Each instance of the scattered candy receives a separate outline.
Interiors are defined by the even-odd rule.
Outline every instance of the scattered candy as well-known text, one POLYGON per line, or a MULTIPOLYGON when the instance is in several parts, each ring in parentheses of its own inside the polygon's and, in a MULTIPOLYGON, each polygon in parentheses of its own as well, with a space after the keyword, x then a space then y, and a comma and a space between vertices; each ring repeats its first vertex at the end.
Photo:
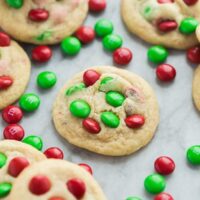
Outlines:
POLYGON ((43 144, 42 140, 39 136, 35 136, 31 135, 32 136, 29 136, 23 139, 23 142, 32 146, 38 150, 40 150, 38 151, 42 150, 43 144))
POLYGON ((187 151, 187 158, 188 162, 194 165, 200 165, 200 145, 193 145, 195 146, 191 146, 187 151))
POLYGON ((118 116, 112 112, 106 111, 108 112, 103 112, 101 115, 101 121, 107 126, 111 128, 117 128, 119 126, 120 122, 120 120, 118 116))
POLYGON ((174 200, 172 196, 170 194, 166 193, 162 193, 158 194, 158 195, 154 197, 154 200, 174 200))
POLYGON ((122 38, 118 35, 114 34, 112 34, 105 36, 103 39, 103 45, 106 50, 110 51, 114 51, 122 46, 123 42, 122 38))
POLYGON ((112 91, 110 91, 106 93, 106 102, 114 107, 118 107, 122 105, 125 100, 125 99, 124 95, 118 92, 112 91))
POLYGON ((75 178, 74 179, 70 179, 67 183, 67 187, 70 192, 78 199, 84 198, 83 197, 86 191, 86 187, 84 182, 82 180, 75 178))
POLYGON ((80 118, 87 118, 89 115, 91 111, 90 105, 85 101, 81 99, 77 100, 74 100, 70 105, 70 111, 73 116, 80 118))
POLYGON ((157 173, 164 175, 168 175, 172 173, 173 173, 173 172, 175 169, 175 165, 174 161, 170 158, 166 156, 162 156, 158 158, 157 158, 154 164, 154 167, 157 173))
POLYGON ((199 45, 197 46, 192 47, 187 50, 187 59, 191 62, 195 64, 200 64, 200 46, 199 45))
POLYGON ((130 197, 126 198, 126 200, 141 200, 141 198, 137 197, 130 197))
POLYGON ((85 84, 84 83, 81 83, 77 84, 73 86, 71 86, 71 87, 67 89, 66 94, 68 96, 69 96, 75 93, 76 92, 80 91, 85 88, 86 88, 85 84))
POLYGON ((79 53, 81 49, 81 44, 79 40, 77 38, 73 37, 68 37, 64 39, 63 39, 61 43, 61 48, 64 53, 68 55, 73 56, 79 53))
POLYGON ((56 74, 53 72, 45 71, 43 72, 42 72, 38 75, 37 80, 37 82, 38 86, 44 89, 48 89, 53 87, 56 84, 57 80, 56 74))
POLYGON ((8 166, 8 171, 9 175, 14 176, 12 177, 17 177, 28 165, 29 167, 29 163, 27 159, 23 157, 17 157, 13 158, 10 162, 8 166))
POLYGON ((91 167, 87 164, 83 163, 81 163, 78 165, 82 167, 92 175, 93 175, 93 171, 91 167))
POLYGON ((3 132, 4 138, 7 139, 21 141, 23 139, 25 132, 24 134, 24 130, 20 125, 16 124, 11 124, 7 126, 6 126, 3 132))
POLYGON ((40 105, 40 99, 37 95, 32 93, 30 93, 22 95, 19 101, 19 104, 20 108, 24 110, 25 111, 30 112, 34 111, 38 109, 40 105))
POLYGON ((9 183, 5 183, 7 182, 3 183, 0 183, 0 198, 6 197, 10 192, 12 188, 12 185, 9 183))
POLYGON ((129 116, 125 119, 125 121, 126 125, 130 128, 139 128, 143 126, 145 122, 145 120, 144 116, 137 114, 129 116))
POLYGON ((46 193, 50 190, 51 186, 51 183, 49 179, 48 178, 48 177, 41 175, 36 175, 38 176, 34 176, 31 180, 29 184, 29 188, 30 192, 31 192, 36 195, 42 195, 46 193))
POLYGON ((87 70, 83 75, 83 80, 85 84, 87 87, 92 85, 95 84, 96 81, 98 81, 101 75, 96 71, 94 70, 87 70))
POLYGON ((115 63, 121 65, 125 65, 129 64, 132 59, 132 52, 127 48, 118 48, 118 49, 114 51, 113 55, 113 59, 115 63))
POLYGON ((105 37, 105 36, 110 34, 112 33, 114 28, 113 29, 113 25, 111 21, 109 20, 104 19, 100 19, 95 25, 95 31, 97 36, 101 37, 105 37))
POLYGON ((148 56, 149 61, 153 62, 154 63, 160 63, 164 62, 167 58, 168 56, 168 52, 164 47, 157 45, 158 46, 153 46, 150 48, 149 49, 147 54, 148 56))
POLYGON ((83 44, 87 44, 93 41, 95 37, 95 33, 93 29, 93 28, 86 26, 82 26, 76 31, 75 35, 83 44))
POLYGON ((197 0, 183 0, 185 3, 186 4, 189 6, 191 6, 197 3, 199 1, 197 0))
POLYGON ((10 38, 6 33, 0 32, 0 47, 5 47, 10 46, 11 40, 10 38))
POLYGON ((6 3, 11 7, 17 9, 21 8, 23 5, 23 1, 25 0, 6 0, 6 3))
POLYGON ((104 10, 106 7, 106 0, 89 0, 89 7, 90 11, 96 12, 100 12, 104 10))
POLYGON ((180 32, 187 35, 194 33, 199 23, 195 18, 189 17, 190 18, 186 18, 182 20, 179 28, 180 32))
POLYGON ((163 176, 162 176, 158 174, 153 174, 151 175, 150 175, 146 178, 144 182, 144 186, 147 192, 151 193, 152 194, 157 194, 162 192, 162 190, 163 192, 166 186, 166 182, 163 176))
POLYGON ((163 32, 168 32, 176 29, 178 26, 177 22, 174 20, 164 20, 160 22, 157 24, 158 29, 163 32))
POLYGON ((174 79, 176 75, 176 70, 172 65, 166 64, 163 64, 159 65, 156 69, 156 74, 158 79, 162 81, 167 82, 174 80, 174 79))
POLYGON ((91 118, 87 118, 83 120, 82 124, 85 129, 90 133, 94 134, 98 134, 101 130, 101 128, 98 122, 95 120, 91 118))
POLYGON ((0 153, 0 167, 1 169, 4 165, 5 166, 7 160, 7 156, 3 153, 0 153))
POLYGON ((62 159, 64 158, 64 155, 62 150, 57 147, 50 147, 52 148, 48 148, 47 151, 46 149, 44 153, 47 158, 62 159))
POLYGON ((35 9, 33 9, 29 11, 28 15, 29 19, 31 19, 33 21, 37 22, 41 22, 46 21, 49 17, 49 12, 47 10, 39 8, 35 9))
POLYGON ((13 80, 10 76, 6 76, 2 75, 1 77, 0 75, 0 90, 4 90, 8 88, 13 84, 13 80))
POLYGON ((48 46, 44 46, 43 45, 35 47, 32 51, 32 59, 39 62, 45 62, 49 61, 49 60, 52 56, 52 51, 48 46))

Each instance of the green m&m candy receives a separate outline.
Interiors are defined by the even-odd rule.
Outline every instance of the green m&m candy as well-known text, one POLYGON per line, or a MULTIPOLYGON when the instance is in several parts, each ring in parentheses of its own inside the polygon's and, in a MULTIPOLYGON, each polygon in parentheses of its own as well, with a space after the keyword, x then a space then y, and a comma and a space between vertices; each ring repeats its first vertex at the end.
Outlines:
POLYGON ((166 186, 166 182, 164 177, 158 174, 152 174, 147 177, 146 178, 144 182, 144 186, 147 192, 151 193, 152 194, 157 194, 162 192, 162 190, 163 192, 166 186))
POLYGON ((18 9, 22 7, 23 5, 23 0, 6 0, 6 3, 11 7, 18 9))
POLYGON ((200 165, 200 145, 195 145, 191 147, 187 150, 187 159, 191 164, 196 165, 200 165))
POLYGON ((32 146, 38 150, 40 150, 38 151, 42 150, 43 144, 42 139, 38 136, 30 135, 32 136, 26 136, 28 137, 24 138, 22 142, 23 142, 32 146))
POLYGON ((199 23, 195 18, 189 17, 190 18, 186 18, 182 20, 180 25, 179 28, 180 32, 187 35, 194 33, 199 23))
POLYGON ((64 39, 63 39, 61 43, 61 48, 64 53, 71 56, 75 55, 79 53, 81 49, 81 42, 75 37, 68 37, 64 39))
POLYGON ((103 112, 101 115, 101 121, 107 126, 111 128, 117 128, 119 126, 120 122, 120 120, 118 116, 112 112, 106 111, 108 112, 103 112))
POLYGON ((110 34, 112 33, 114 28, 113 29, 113 25, 111 21, 106 19, 101 19, 96 22, 98 23, 96 23, 94 28, 97 36, 101 37, 105 37, 105 36, 110 34))
POLYGON ((1 168, 5 165, 7 160, 7 156, 5 154, 1 153, 0 154, 0 168, 1 168))
POLYGON ((108 82, 113 80, 113 78, 111 77, 106 77, 102 79, 100 83, 100 85, 107 84, 108 82))
POLYGON ((141 200, 141 198, 137 197, 130 197, 126 198, 126 200, 141 200))
POLYGON ((12 188, 12 184, 8 183, 0 183, 0 198, 6 197, 10 192, 12 188))
POLYGON ((84 83, 77 83, 79 84, 75 84, 75 85, 70 87, 70 88, 67 89, 66 94, 68 96, 72 95, 72 94, 81 90, 87 87, 85 85, 84 83))
POLYGON ((118 92, 112 91, 110 91, 106 93, 106 102, 111 105, 115 107, 121 106, 123 103, 125 99, 124 95, 118 92))
POLYGON ((148 53, 147 54, 149 61, 150 61, 157 64, 160 63, 164 62, 167 58, 168 56, 168 52, 164 47, 157 45, 156 46, 152 46, 152 47, 148 49, 148 53))
POLYGON ((103 45, 106 50, 112 51, 116 50, 116 49, 121 47, 123 42, 122 38, 119 36, 115 34, 111 34, 106 36, 103 38, 103 45))
POLYGON ((40 98, 36 95, 32 93, 30 93, 22 95, 19 101, 19 103, 20 109, 21 107, 24 111, 31 112, 37 110, 40 104, 40 98))
POLYGON ((57 78, 55 74, 55 73, 47 71, 43 72, 41 72, 38 76, 37 78, 37 82, 38 86, 44 89, 48 89, 52 87, 56 84, 57 80, 57 78))
POLYGON ((71 103, 69 108, 72 115, 79 118, 87 118, 89 115, 91 111, 90 105, 84 100, 80 99, 76 100, 75 100, 72 102, 71 103))

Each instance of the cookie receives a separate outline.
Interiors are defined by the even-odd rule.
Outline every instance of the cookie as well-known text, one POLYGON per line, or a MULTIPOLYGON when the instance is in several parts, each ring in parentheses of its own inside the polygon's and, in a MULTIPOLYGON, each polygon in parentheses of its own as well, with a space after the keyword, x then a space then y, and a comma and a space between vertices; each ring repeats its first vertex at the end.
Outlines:
POLYGON ((56 0, 31 0, 25 1, 21 0, 17 1, 10 1, 2 0, 0 10, 1 15, 0 22, 0 27, 14 38, 21 41, 29 43, 38 44, 52 44, 59 43, 63 38, 72 34, 76 31, 83 22, 87 15, 88 11, 88 0, 64 0, 60 1, 56 0), (14 15, 14 20, 12 19, 14 15))
POLYGON ((42 153, 31 146, 14 140, 3 140, 5 141, 0 141, 0 199, 3 200, 7 200, 10 198, 9 194, 15 181, 18 176, 24 169, 25 168, 31 164, 46 159, 46 158, 43 153, 42 153))
MULTIPOLYGON (((24 51, 16 42, 12 41, 5 45, 7 46, 2 46, 0 41, 0 110, 9 105, 13 103, 23 94, 25 90, 29 80, 31 67, 30 62, 28 57, 24 51)), ((0 36, 0 40, 1 40, 1 36, 0 36)))
POLYGON ((185 49, 190 47, 198 43, 195 32, 196 28, 197 28, 199 19, 200 3, 199 1, 168 0, 121 0, 121 14, 125 24, 128 27, 129 31, 133 33, 142 39, 149 43, 154 44, 162 45, 173 48, 178 49, 185 49), (188 1, 189 2, 193 2, 193 5, 189 5, 188 1))
POLYGON ((53 120, 58 133, 72 144, 100 154, 114 156, 121 156, 130 154, 138 150, 150 142, 155 132, 159 119, 159 110, 157 100, 151 87, 140 77, 128 71, 106 66, 108 67, 94 67, 76 75, 69 81, 64 86, 59 93, 54 104, 53 111, 53 120))
POLYGON ((193 98, 195 104, 198 110, 200 110, 200 89, 199 91, 200 85, 200 66, 198 66, 194 73, 193 84, 192 88, 193 98))
POLYGON ((85 200, 107 200, 103 193, 100 187, 91 175, 86 170, 79 166, 63 160, 48 159, 44 161, 37 163, 25 170, 23 172, 18 178, 15 182, 12 191, 10 195, 10 200, 19 200, 23 199, 36 200, 38 199, 43 200, 74 200, 78 199, 85 200))

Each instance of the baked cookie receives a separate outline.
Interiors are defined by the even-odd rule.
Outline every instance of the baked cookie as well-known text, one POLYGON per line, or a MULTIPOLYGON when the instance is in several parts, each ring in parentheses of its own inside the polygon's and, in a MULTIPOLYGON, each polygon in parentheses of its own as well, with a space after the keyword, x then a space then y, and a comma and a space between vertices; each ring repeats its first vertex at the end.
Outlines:
POLYGON ((25 42, 36 44, 52 44, 59 43, 63 38, 72 34, 76 31, 83 22, 87 15, 88 11, 88 0, 25 0, 27 1, 22 0, 14 1, 2 0, 1 2, 0 11, 1 15, 0 20, 0 27, 9 34, 16 39, 25 42))
POLYGON ((1 200, 5 200, 9 199, 9 194, 12 188, 13 184, 18 176, 22 171, 24 168, 33 163, 46 159, 46 158, 43 153, 42 153, 31 146, 18 141, 10 140, 3 140, 5 141, 0 141, 0 198, 1 200))
POLYGON ((185 49, 190 47, 198 43, 196 36, 195 31, 198 25, 198 22, 200 18, 199 11, 200 13, 200 1, 180 0, 121 0, 121 11, 122 17, 124 21, 130 32, 135 34, 142 39, 149 43, 162 45, 178 49, 185 49))
POLYGON ((63 160, 48 159, 44 161, 37 163, 25 170, 23 172, 18 178, 15 182, 9 200, 19 200, 23 199, 36 200, 74 200, 78 199, 85 200, 107 200, 103 193, 100 187, 91 175, 86 170, 79 166, 68 162, 63 160))
POLYGON ((159 110, 157 100, 153 91, 149 85, 140 77, 130 72, 112 67, 94 67, 75 76, 62 88, 57 97, 53 109, 53 120, 58 133, 71 143, 78 146, 100 154, 115 156, 121 156, 131 154, 147 144, 152 138, 155 132, 159 119, 159 110))
POLYGON ((27 55, 23 49, 15 42, 10 40, 8 36, 1 32, 0 33, 0 110, 9 105, 13 103, 23 94, 25 90, 29 80, 31 67, 29 59, 27 55))
POLYGON ((199 90, 200 86, 200 66, 198 66, 194 73, 193 84, 192 92, 193 94, 193 99, 196 106, 199 111, 200 109, 200 88, 199 90))

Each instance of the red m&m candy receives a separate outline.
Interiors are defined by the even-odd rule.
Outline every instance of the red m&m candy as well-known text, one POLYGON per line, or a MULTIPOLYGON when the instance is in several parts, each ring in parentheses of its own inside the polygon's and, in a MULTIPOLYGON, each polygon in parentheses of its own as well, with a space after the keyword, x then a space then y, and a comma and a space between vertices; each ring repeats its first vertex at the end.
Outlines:
POLYGON ((35 47, 32 51, 32 59, 39 62, 47 62, 52 56, 52 50, 47 46, 41 46, 43 45, 35 47))
POLYGON ((170 158, 166 156, 162 156, 158 158, 157 158, 154 164, 154 167, 156 171, 160 174, 164 175, 168 175, 172 173, 175 169, 175 165, 174 161, 170 158))
POLYGON ((174 79, 176 75, 176 71, 174 67, 172 65, 166 64, 162 64, 158 66, 156 70, 156 74, 158 79, 164 82, 168 82, 173 80, 174 79))
POLYGON ((37 22, 41 22, 47 20, 49 16, 49 12, 47 10, 39 8, 35 9, 30 10, 28 15, 29 19, 31 19, 33 21, 37 22))
POLYGON ((186 4, 189 6, 191 6, 197 3, 199 1, 197 0, 183 0, 185 3, 186 4))
POLYGON ((63 159, 64 155, 62 150, 57 147, 50 147, 52 148, 48 148, 47 151, 46 149, 44 153, 47 158, 62 159, 63 159))
POLYGON ((5 75, 1 76, 0 77, 0 90, 3 90, 9 88, 13 83, 13 79, 9 76, 3 76, 5 75))
POLYGON ((3 117, 4 121, 10 124, 18 123, 22 118, 23 117, 23 113, 21 109, 17 106, 14 106, 10 105, 12 106, 8 106, 3 110, 2 115, 2 119, 3 117))
POLYGON ((200 46, 199 45, 197 46, 192 47, 187 50, 187 59, 191 62, 195 64, 200 64, 200 46))
POLYGON ((60 197, 51 197, 51 198, 47 200, 66 200, 64 198, 60 197))
POLYGON ((98 81, 101 75, 96 71, 94 70, 87 70, 83 75, 83 80, 86 86, 90 86, 94 84, 95 84, 96 81, 98 81))
POLYGON ((178 26, 177 22, 174 20, 166 20, 159 22, 157 25, 158 29, 163 32, 168 32, 176 29, 178 26))
POLYGON ((89 165, 84 163, 81 163, 78 165, 82 167, 92 175, 93 174, 93 170, 92 169, 89 165))
POLYGON ((87 118, 83 120, 82 124, 85 129, 90 133, 94 134, 98 134, 101 130, 101 128, 98 122, 95 120, 91 118, 87 118))
POLYGON ((89 7, 90 11, 97 12, 103 11, 106 7, 106 0, 89 0, 89 7))
POLYGON ((154 200, 174 200, 172 196, 170 194, 166 193, 162 192, 164 193, 161 193, 154 197, 154 200))
POLYGON ((83 44, 87 44, 93 41, 95 37, 95 30, 94 32, 93 28, 86 26, 82 26, 76 31, 75 35, 83 44))
POLYGON ((157 2, 161 4, 168 3, 173 3, 175 1, 173 0, 157 0, 157 2))
POLYGON ((0 32, 0 47, 3 47, 10 46, 11 39, 10 38, 6 33, 0 32))
POLYGON ((130 63, 132 59, 132 52, 127 48, 118 48, 118 49, 114 51, 113 56, 113 61, 118 64, 121 65, 126 65, 130 63))
POLYGON ((144 116, 137 114, 129 116, 125 119, 125 121, 126 125, 130 128, 139 128, 143 126, 145 122, 145 120, 144 116))
POLYGON ((8 172, 11 176, 16 177, 22 172, 24 168, 25 168, 29 165, 29 161, 26 158, 22 157, 16 157, 12 159, 9 164, 8 168, 8 172))
POLYGON ((3 132, 3 134, 5 139, 16 140, 21 141, 23 139, 24 135, 24 130, 20 125, 16 124, 11 124, 6 127, 5 128, 3 132))

